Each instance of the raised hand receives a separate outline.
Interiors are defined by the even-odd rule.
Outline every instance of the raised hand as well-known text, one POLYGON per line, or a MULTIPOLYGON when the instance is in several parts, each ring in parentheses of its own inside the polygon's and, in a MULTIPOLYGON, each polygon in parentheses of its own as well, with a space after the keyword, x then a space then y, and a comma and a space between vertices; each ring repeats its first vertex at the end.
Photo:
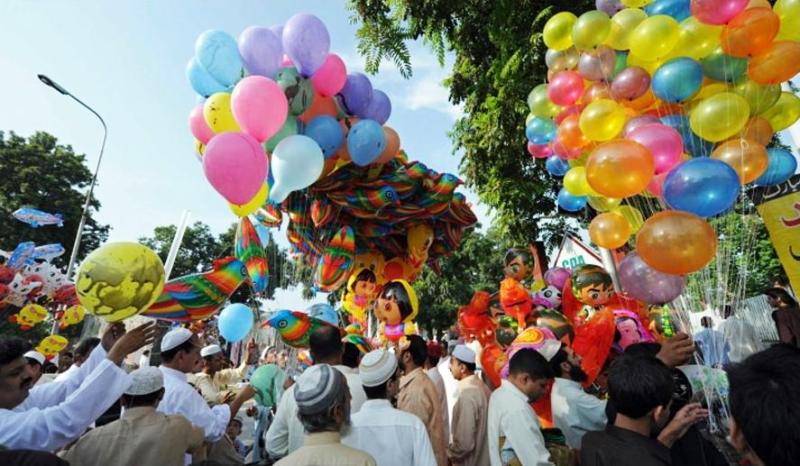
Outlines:
POLYGON ((126 333, 124 331, 124 325, 122 326, 123 334, 117 338, 113 346, 108 352, 107 358, 119 366, 128 354, 132 353, 145 346, 152 343, 155 337, 156 329, 156 321, 151 321, 137 327, 126 333))

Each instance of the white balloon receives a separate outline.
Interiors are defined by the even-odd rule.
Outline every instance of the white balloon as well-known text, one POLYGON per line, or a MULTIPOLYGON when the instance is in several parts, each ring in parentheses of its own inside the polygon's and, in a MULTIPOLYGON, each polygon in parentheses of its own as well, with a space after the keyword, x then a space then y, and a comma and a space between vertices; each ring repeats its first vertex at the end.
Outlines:
POLYGON ((272 154, 271 161, 271 167, 274 183, 270 190, 269 197, 275 203, 283 202, 292 191, 303 189, 314 183, 322 173, 324 166, 324 158, 321 148, 313 139, 303 135, 293 135, 285 138, 278 144, 272 154))

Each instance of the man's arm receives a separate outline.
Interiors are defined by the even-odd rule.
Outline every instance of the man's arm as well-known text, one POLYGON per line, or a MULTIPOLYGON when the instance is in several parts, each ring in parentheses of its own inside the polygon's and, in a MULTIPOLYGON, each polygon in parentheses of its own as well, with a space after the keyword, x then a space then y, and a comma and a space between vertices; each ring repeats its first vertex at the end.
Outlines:
POLYGON ((544 439, 532 409, 526 409, 517 411, 506 416, 501 422, 502 429, 505 434, 506 441, 513 449, 517 457, 523 466, 553 466, 550 460, 549 453, 545 446, 544 439))
POLYGON ((294 396, 294 389, 290 389, 286 390, 280 400, 273 420, 266 434, 266 449, 269 455, 274 458, 279 458, 287 455, 289 444, 288 440, 289 436, 289 427, 290 417, 294 415, 293 410, 288 398, 294 396))
POLYGON ((481 416, 476 400, 467 393, 463 392, 454 406, 453 415, 452 430, 451 434, 452 440, 448 446, 447 456, 455 462, 459 462, 475 449, 475 433, 477 430, 476 421, 479 421, 481 416))

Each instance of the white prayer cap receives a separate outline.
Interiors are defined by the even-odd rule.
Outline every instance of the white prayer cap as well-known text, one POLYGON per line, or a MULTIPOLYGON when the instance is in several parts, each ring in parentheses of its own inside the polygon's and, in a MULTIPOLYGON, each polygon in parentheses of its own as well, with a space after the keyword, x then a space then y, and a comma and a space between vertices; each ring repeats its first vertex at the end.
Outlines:
POLYGON ((297 380, 294 394, 299 413, 309 415, 323 412, 330 408, 338 397, 341 396, 342 390, 347 390, 347 384, 343 374, 336 369, 326 364, 317 364, 305 370, 297 380))
POLYGON ((206 346, 201 349, 201 357, 209 357, 219 353, 222 353, 222 350, 220 346, 216 344, 212 344, 206 346))
POLYGON ((261 354, 261 359, 266 359, 267 355, 272 351, 277 349, 275 345, 269 345, 265 347, 261 354))
POLYGON ((549 362, 550 362, 562 347, 562 342, 558 340, 546 339, 541 347, 536 350, 549 362))
POLYGON ((130 385, 124 392, 125 395, 138 396, 150 394, 159 390, 163 387, 163 373, 156 367, 149 366, 131 371, 130 376, 132 381, 130 385))
POLYGON ((171 330, 164 335, 161 342, 160 348, 162 352, 171 350, 184 343, 190 339, 193 335, 191 331, 185 328, 178 328, 171 330))
POLYGON ((369 387, 375 387, 384 383, 394 375, 398 366, 397 358, 385 349, 381 348, 372 351, 364 355, 359 365, 359 375, 364 386, 369 387))
POLYGON ((475 352, 464 344, 458 344, 455 348, 452 354, 453 357, 462 362, 471 364, 475 364, 476 360, 475 352))
POLYGON ((44 355, 37 351, 32 350, 27 352, 24 355, 25 358, 32 359, 36 361, 41 365, 43 365, 45 361, 45 359, 44 355))

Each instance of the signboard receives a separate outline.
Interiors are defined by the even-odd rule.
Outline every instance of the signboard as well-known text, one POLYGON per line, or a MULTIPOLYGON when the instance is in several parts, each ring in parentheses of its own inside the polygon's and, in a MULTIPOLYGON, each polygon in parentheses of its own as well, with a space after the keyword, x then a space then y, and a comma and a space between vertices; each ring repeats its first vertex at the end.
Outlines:
POLYGON ((571 234, 567 234, 564 238, 558 252, 552 265, 554 267, 563 267, 572 269, 584 264, 590 264, 603 266, 601 256, 592 248, 587 245, 571 234))

